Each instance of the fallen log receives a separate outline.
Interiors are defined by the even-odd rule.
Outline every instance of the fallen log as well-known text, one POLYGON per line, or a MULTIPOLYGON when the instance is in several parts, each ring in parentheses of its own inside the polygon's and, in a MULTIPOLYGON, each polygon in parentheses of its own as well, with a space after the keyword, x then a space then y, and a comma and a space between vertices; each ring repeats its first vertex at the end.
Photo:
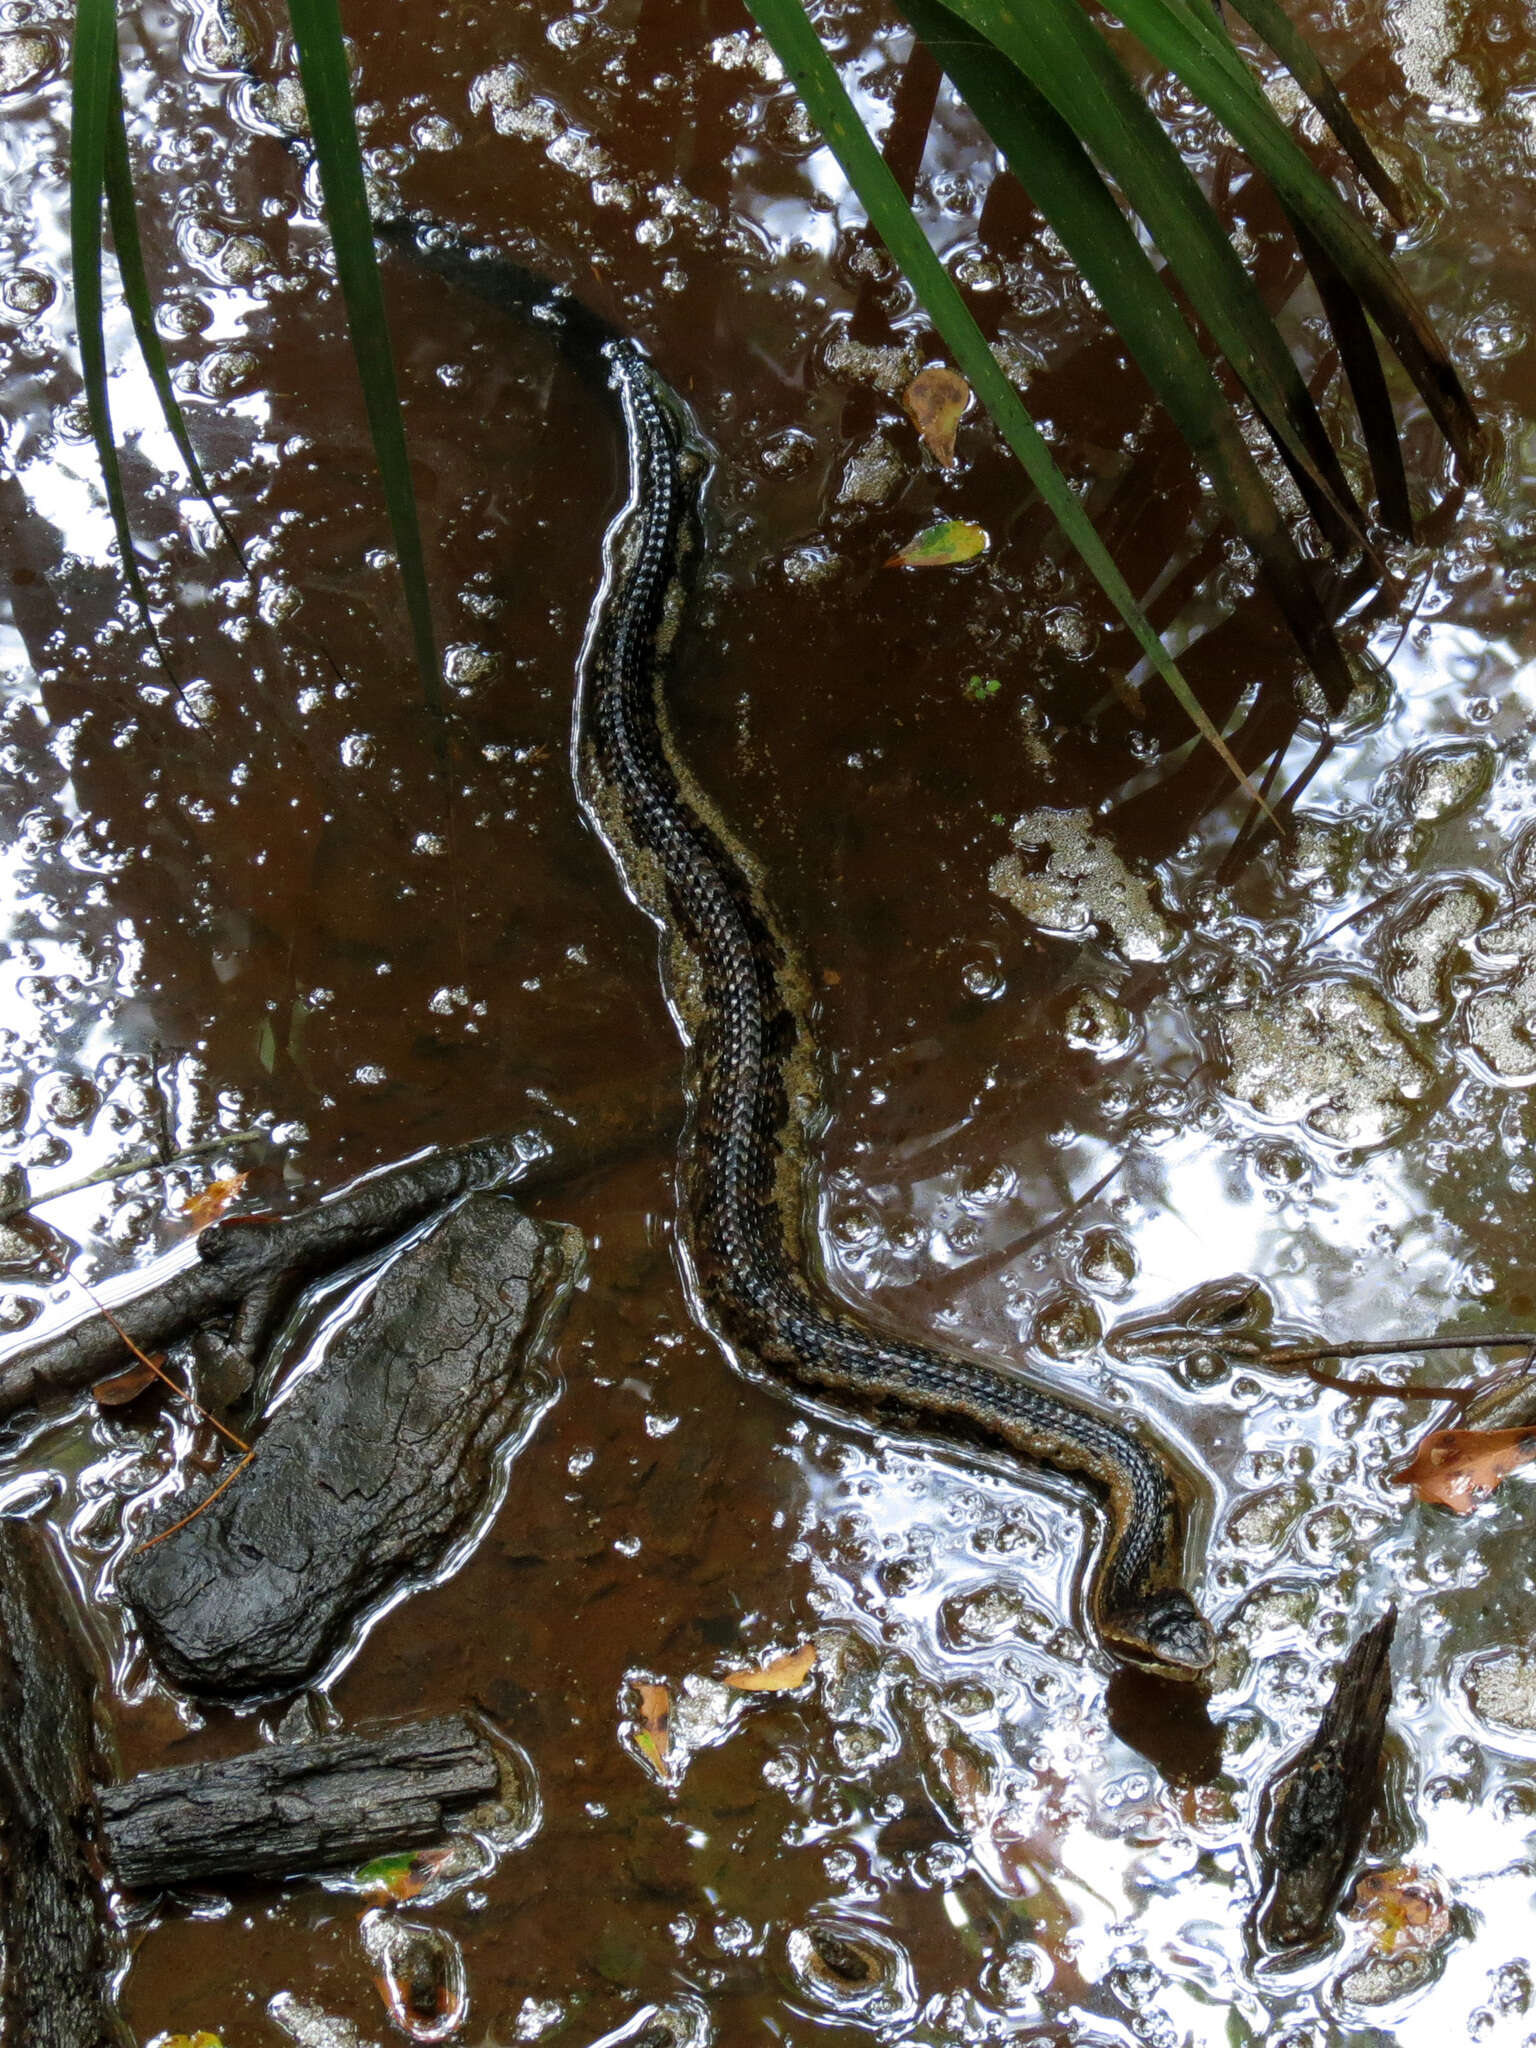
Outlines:
POLYGON ((434 1575, 486 1501, 501 1449, 529 1399, 525 1365, 574 1277, 575 1234, 531 1222, 504 1194, 476 1193, 465 1198, 383 1271, 368 1302, 280 1403, 257 1438, 253 1457, 165 1504, 146 1542, 126 1560, 118 1582, 156 1664, 174 1684, 194 1693, 230 1698, 278 1695, 300 1689, 340 1647, 355 1621, 385 1595, 434 1575))
POLYGON ((68 1618, 70 1600, 44 1531, 28 1523, 0 1519, 0 1953, 0 2039, 19 2048, 124 2048, 131 2038, 111 2010, 109 1976, 115 1946, 94 1843, 94 1680, 68 1618))
MULTIPOLYGON (((227 1351, 244 1362, 246 1384, 270 1341, 307 1284, 381 1248, 470 1190, 514 1184, 521 1195, 548 1188, 644 1148, 675 1125, 681 1112, 671 1070, 573 1098, 545 1152, 528 1133, 487 1138, 375 1173, 313 1207, 287 1215, 233 1216, 209 1226, 197 1236, 197 1259, 139 1295, 113 1306, 114 1319, 140 1349, 157 1353, 191 1334, 228 1321, 227 1351)), ((131 1354, 115 1324, 95 1310, 79 1322, 0 1361, 0 1419, 77 1391, 131 1364, 131 1354)))
POLYGON ((117 1880, 136 1889, 158 1889, 231 1877, 282 1878, 362 1863, 379 1854, 442 1840, 452 1817, 498 1795, 501 1765, 492 1746, 464 1716, 450 1715, 300 1742, 271 1745, 247 1755, 147 1772, 108 1788, 100 1796, 103 1837, 117 1880))

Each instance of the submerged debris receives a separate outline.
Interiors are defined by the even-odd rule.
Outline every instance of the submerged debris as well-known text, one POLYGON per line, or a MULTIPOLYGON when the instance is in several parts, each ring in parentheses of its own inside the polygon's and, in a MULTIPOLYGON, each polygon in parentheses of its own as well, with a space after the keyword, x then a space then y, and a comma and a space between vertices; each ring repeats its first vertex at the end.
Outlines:
POLYGON ((1351 1868, 1362 1849, 1378 1796, 1386 1719, 1391 1703, 1390 1653, 1397 1617, 1395 1605, 1359 1637, 1343 1662, 1334 1691, 1311 1742, 1271 1780, 1265 1795, 1266 1814, 1258 1846, 1264 1882, 1255 1922, 1260 1944, 1271 1952, 1312 1948, 1323 1939, 1351 1868))
POLYGON ((364 1310, 337 1333, 322 1359, 278 1405, 258 1440, 255 1456, 228 1486, 168 1504, 161 1530, 127 1559, 120 1583, 155 1661, 173 1682, 192 1692, 234 1697, 276 1694, 302 1686, 342 1644, 348 1631, 373 1603, 408 1580, 430 1578, 485 1505, 502 1446, 527 1403, 525 1350, 573 1279, 574 1251, 562 1232, 533 1224, 503 1195, 471 1195, 386 1268, 364 1310))
POLYGON ((361 1925, 362 1940, 392 2023, 411 2040, 422 2043, 442 2042, 459 2029, 468 2011, 468 1995, 463 1957, 457 1942, 445 1931, 422 1922, 409 1921, 377 1907, 364 1915, 361 1925))

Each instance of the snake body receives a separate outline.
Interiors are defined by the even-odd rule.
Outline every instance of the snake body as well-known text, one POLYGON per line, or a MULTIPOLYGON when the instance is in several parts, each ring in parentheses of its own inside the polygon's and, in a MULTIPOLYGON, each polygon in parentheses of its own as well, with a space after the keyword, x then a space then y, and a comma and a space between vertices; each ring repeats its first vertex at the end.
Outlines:
POLYGON ((1108 1534, 1089 1576, 1087 1606, 1101 1643, 1114 1657, 1172 1677, 1197 1678, 1213 1660, 1211 1629, 1180 1582, 1184 1533, 1178 1491, 1164 1459, 1147 1443, 1088 1408, 979 1361, 875 1331, 824 1298, 807 1247, 808 1141, 819 1105, 808 988, 764 895, 759 874, 679 757, 661 690, 708 464, 685 409, 634 345, 620 339, 605 347, 609 378, 622 407, 629 459, 629 497, 606 536, 604 577, 583 657, 574 731, 574 763, 579 795, 634 900, 660 929, 666 987, 688 1056, 690 1113, 681 1166, 684 1253, 702 1316, 731 1351, 787 1389, 880 1428, 976 1448, 1085 1481, 1103 1503, 1108 1534))

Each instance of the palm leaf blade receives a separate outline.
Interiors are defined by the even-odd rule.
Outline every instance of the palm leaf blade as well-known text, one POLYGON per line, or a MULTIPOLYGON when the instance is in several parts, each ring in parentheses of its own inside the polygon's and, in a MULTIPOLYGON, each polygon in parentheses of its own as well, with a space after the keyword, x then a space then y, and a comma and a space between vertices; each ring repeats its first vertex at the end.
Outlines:
POLYGON ((902 9, 1052 225, 1208 475, 1229 516, 1260 561, 1278 603, 1331 703, 1343 704, 1350 689, 1349 668, 1271 493, 1248 450, 1231 407, 1150 259, 1070 129, 1006 58, 936 0, 900 0, 902 9))
POLYGON ((1256 796, 1250 783, 1141 610, 1001 367, 859 118, 836 71, 817 38, 799 0, 748 0, 749 7, 869 217, 976 393, 1056 519, 1172 693, 1242 786, 1256 796))
POLYGON ((349 78, 349 68, 336 0, 290 0, 290 17, 348 324, 404 587, 417 664, 429 709, 441 716, 442 690, 417 507, 410 469, 349 78))
POLYGON ((1016 64, 1038 88, 1116 181, 1132 210, 1145 224, 1188 295, 1194 310, 1241 380, 1329 538, 1343 548, 1363 541, 1363 520, 1303 379, 1211 204, 1115 55, 1074 0, 1032 0, 1027 12, 1012 0, 952 0, 956 11, 1016 64))

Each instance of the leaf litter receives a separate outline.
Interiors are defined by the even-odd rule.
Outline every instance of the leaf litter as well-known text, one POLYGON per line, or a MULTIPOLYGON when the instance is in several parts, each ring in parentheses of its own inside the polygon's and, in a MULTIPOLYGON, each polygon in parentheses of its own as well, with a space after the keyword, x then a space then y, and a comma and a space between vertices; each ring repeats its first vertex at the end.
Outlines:
POLYGON ((936 363, 923 368, 905 388, 901 400, 924 445, 944 469, 953 469, 957 463, 955 445, 958 428, 973 399, 970 385, 957 371, 936 363))
POLYGON ((1451 1428, 1433 1431, 1420 1442, 1411 1460, 1391 1475, 1394 1484, 1411 1486, 1419 1501, 1444 1507, 1460 1516, 1472 1512, 1511 1473, 1536 1459, 1536 1427, 1483 1430, 1451 1428))

